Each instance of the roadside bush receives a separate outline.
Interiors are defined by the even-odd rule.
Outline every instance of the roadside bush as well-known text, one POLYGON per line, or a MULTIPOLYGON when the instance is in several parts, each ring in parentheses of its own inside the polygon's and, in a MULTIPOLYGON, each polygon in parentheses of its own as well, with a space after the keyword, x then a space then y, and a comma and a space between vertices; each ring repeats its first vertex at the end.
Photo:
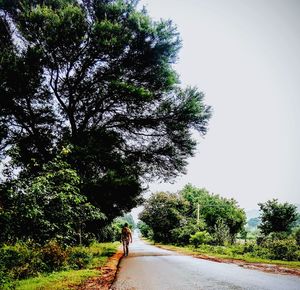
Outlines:
POLYGON ((255 250, 255 246, 257 246, 253 243, 248 243, 244 245, 244 249, 243 254, 246 253, 253 253, 255 250))
POLYGON ((145 223, 141 221, 139 221, 137 225, 137 226, 141 233, 143 237, 151 239, 153 238, 153 231, 150 226, 149 226, 145 223))
POLYGON ((265 247, 270 251, 270 258, 273 259, 281 260, 294 261, 300 261, 299 250, 300 250, 298 245, 297 245, 295 240, 291 239, 285 239, 281 240, 278 239, 274 240, 268 240, 262 245, 265 247))
POLYGON ((116 243, 100 243, 94 242, 88 247, 76 247, 70 248, 67 252, 68 257, 67 260, 68 265, 73 269, 82 269, 87 268, 94 263, 95 259, 97 261, 98 259, 98 262, 101 257, 109 257, 113 255, 116 251, 116 243))
POLYGON ((256 240, 256 244, 259 246, 263 244, 267 239, 265 236, 258 235, 260 236, 257 236, 256 240))
POLYGON ((289 235, 289 233, 287 232, 273 232, 267 236, 267 240, 271 239, 272 240, 281 240, 288 239, 289 235))
POLYGON ((106 256, 108 257, 112 256, 115 252, 115 248, 113 247, 111 243, 106 243, 108 244, 105 244, 101 246, 102 250, 100 255, 102 256, 106 256))
POLYGON ((97 238, 93 240, 95 241, 96 240, 100 242, 104 243, 107 242, 111 242, 120 241, 121 235, 121 230, 124 224, 119 221, 115 220, 115 221, 108 225, 107 225, 104 227, 99 228, 96 237, 97 238))
MULTIPOLYGON (((9 274, 9 273, 2 264, 0 264, 0 289, 4 289, 4 285, 11 286, 12 286, 12 278, 9 274)), ((14 288, 12 287, 11 287, 12 289, 14 288)), ((1 260, 0 262, 1 263, 1 260)))
POLYGON ((224 255, 231 255, 231 251, 229 247, 221 246, 212 246, 213 251, 212 249, 212 251, 217 254, 224 255))
POLYGON ((86 249, 82 247, 74 247, 76 248, 72 248, 68 254, 68 263, 72 269, 81 269, 86 268, 86 267, 92 260, 92 254, 88 253, 86 249))
POLYGON ((238 255, 243 255, 245 250, 245 245, 240 244, 236 244, 231 246, 230 247, 231 251, 233 256, 238 255))
POLYGON ((98 266, 116 251, 118 243, 94 243, 88 247, 71 247, 65 251, 56 241, 51 241, 42 247, 31 242, 19 242, 13 245, 3 245, 0 249, 0 289, 14 289, 19 280, 25 279, 54 271, 69 269, 81 269, 95 266, 98 266))
POLYGON ((262 243, 261 245, 257 245, 255 242, 247 244, 244 245, 243 254, 249 257, 267 259, 271 259, 271 255, 270 250, 265 247, 262 246, 262 243))
POLYGON ((209 242, 213 239, 212 238, 208 232, 204 231, 199 231, 192 235, 190 237, 190 243, 196 247, 199 247, 199 245, 208 243, 209 242))
POLYGON ((51 241, 46 244, 46 245, 42 247, 41 251, 42 259, 46 266, 46 271, 49 272, 55 271, 60 269, 66 264, 67 254, 65 250, 63 250, 61 246, 55 241, 51 241))
POLYGON ((32 245, 24 243, 19 242, 14 245, 5 245, 1 247, 0 252, 0 261, 2 272, 7 272, 6 276, 10 277, 13 279, 20 279, 25 278, 29 276, 35 276, 44 270, 45 266, 41 258, 41 256, 37 248, 32 245))
POLYGON ((296 229, 295 234, 294 232, 296 242, 299 247, 300 245, 300 228, 296 229))
POLYGON ((219 245, 222 246, 227 243, 231 242, 232 238, 230 235, 230 230, 223 220, 219 219, 218 219, 214 227, 213 238, 213 242, 215 245, 219 245))
POLYGON ((171 231, 172 239, 174 242, 175 243, 179 245, 185 245, 189 244, 191 236, 192 235, 199 231, 199 227, 198 226, 194 224, 188 223, 188 224, 181 227, 176 228, 171 231))

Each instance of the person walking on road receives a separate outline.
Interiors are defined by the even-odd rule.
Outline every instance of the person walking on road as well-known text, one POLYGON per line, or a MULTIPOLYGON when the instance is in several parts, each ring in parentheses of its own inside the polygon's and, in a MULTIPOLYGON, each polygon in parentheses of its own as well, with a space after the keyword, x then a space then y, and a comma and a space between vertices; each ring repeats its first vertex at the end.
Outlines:
POLYGON ((128 256, 129 250, 129 242, 133 243, 132 242, 132 235, 131 231, 128 226, 128 223, 125 223, 122 229, 121 236, 121 241, 123 245, 123 248, 124 256, 128 256))

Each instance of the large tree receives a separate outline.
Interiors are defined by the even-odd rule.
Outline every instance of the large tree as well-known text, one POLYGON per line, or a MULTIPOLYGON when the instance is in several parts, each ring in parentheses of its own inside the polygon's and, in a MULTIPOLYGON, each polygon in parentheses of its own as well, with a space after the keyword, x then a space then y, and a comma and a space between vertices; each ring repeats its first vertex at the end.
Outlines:
POLYGON ((288 203, 279 203, 277 199, 269 200, 267 202, 258 204, 260 208, 260 215, 261 223, 257 226, 265 236, 271 233, 290 233, 291 229, 296 223, 298 217, 297 208, 295 205, 288 203))
POLYGON ((184 172, 187 158, 193 155, 196 143, 192 138, 192 128, 205 135, 211 108, 203 103, 203 94, 195 88, 181 88, 178 77, 172 66, 176 60, 180 44, 178 32, 171 21, 152 21, 144 10, 138 12, 135 1, 117 0, 80 1, 70 0, 0 0, 0 148, 2 157, 10 156, 12 163, 23 176, 36 176, 45 162, 50 162, 63 146, 71 145, 71 154, 67 155, 67 160, 80 175, 82 192, 111 219, 136 205, 142 190, 142 180, 157 178, 170 179, 184 172))
POLYGON ((236 200, 222 197, 216 194, 211 194, 205 189, 201 189, 194 187, 191 185, 186 185, 180 193, 185 199, 189 201, 190 205, 190 211, 196 218, 196 210, 199 204, 199 211, 200 215, 204 220, 207 226, 208 231, 213 234, 219 231, 220 226, 222 228, 227 227, 232 240, 234 239, 237 233, 241 231, 246 223, 246 215, 243 209, 239 207, 236 200))
POLYGON ((182 226, 182 222, 186 220, 184 214, 186 211, 188 204, 184 199, 177 194, 168 193, 164 192, 158 192, 152 194, 149 199, 145 202, 145 206, 142 212, 140 213, 139 218, 153 230, 153 239, 158 242, 173 242, 174 240, 172 233, 172 231, 182 226))

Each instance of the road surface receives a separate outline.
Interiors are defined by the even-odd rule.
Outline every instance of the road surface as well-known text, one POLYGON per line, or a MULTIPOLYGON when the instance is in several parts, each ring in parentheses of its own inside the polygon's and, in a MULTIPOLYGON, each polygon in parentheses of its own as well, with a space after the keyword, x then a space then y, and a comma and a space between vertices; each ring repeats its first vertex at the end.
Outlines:
POLYGON ((124 257, 121 261, 116 280, 111 289, 118 290, 139 290, 186 290, 199 289, 220 290, 227 289, 233 290, 242 289, 257 290, 262 289, 279 290, 300 290, 300 278, 296 276, 267 273, 255 270, 246 269, 233 264, 220 263, 186 256, 170 251, 165 250, 146 244, 135 235, 133 243, 130 246, 130 252, 128 257, 124 257))

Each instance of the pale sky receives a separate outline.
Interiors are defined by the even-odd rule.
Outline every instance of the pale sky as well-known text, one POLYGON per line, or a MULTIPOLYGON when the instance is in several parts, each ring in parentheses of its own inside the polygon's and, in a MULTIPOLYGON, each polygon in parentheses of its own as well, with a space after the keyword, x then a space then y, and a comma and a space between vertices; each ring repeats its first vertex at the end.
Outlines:
POLYGON ((190 183, 200 188, 204 187, 211 192, 226 197, 235 198, 242 207, 247 209, 256 208, 258 202, 264 202, 272 198, 277 198, 282 202, 300 203, 300 95, 300 1, 296 0, 141 0, 139 6, 145 5, 149 14, 154 20, 171 19, 176 24, 183 43, 175 69, 180 75, 183 86, 189 85, 196 86, 206 94, 205 102, 213 107, 213 116, 210 121, 208 133, 205 138, 200 138, 196 156, 188 161, 187 175, 177 178, 175 184, 150 184, 150 191, 160 190, 174 192, 181 189, 185 184, 190 183))

